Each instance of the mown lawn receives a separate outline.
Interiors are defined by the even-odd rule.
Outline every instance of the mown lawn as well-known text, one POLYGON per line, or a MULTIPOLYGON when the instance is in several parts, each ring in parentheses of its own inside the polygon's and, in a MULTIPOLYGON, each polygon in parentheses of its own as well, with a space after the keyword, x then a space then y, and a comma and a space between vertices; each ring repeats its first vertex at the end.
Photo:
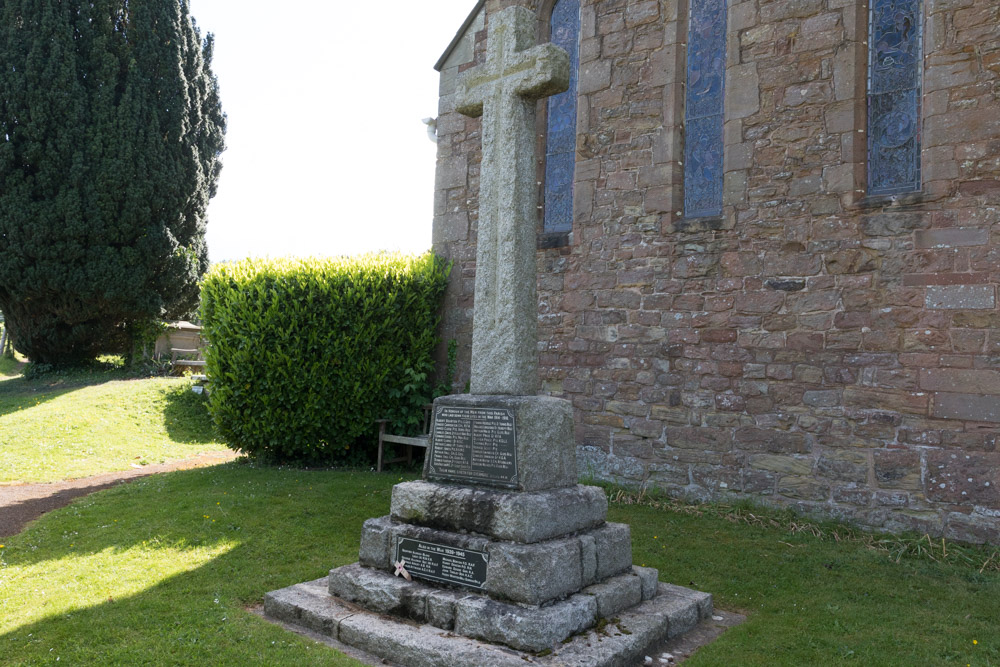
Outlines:
MULTIPOLYGON (((312 471, 266 468, 237 463, 160 475, 90 496, 63 510, 47 515, 0 548, 0 651, 4 664, 52 664, 57 657, 69 664, 355 665, 336 652, 273 627, 246 610, 270 590, 324 575, 329 568, 355 561, 362 521, 388 512, 390 488, 399 477, 362 472, 312 471)), ((978 565, 934 561, 925 556, 901 555, 871 549, 862 541, 832 539, 790 529, 787 517, 757 525, 727 519, 725 512, 695 514, 670 508, 612 504, 611 519, 632 524, 635 562, 660 568, 661 579, 713 593, 718 607, 748 613, 748 620, 696 654, 690 665, 826 665, 1000 664, 1000 575, 991 567, 980 574, 978 565)), ((966 551, 984 562, 987 551, 966 551)))
MULTIPOLYGON (((238 463, 153 476, 80 499, 68 507, 46 515, 0 546, 0 664, 357 665, 335 651, 272 626, 246 609, 260 603, 265 592, 324 575, 329 568, 356 561, 362 521, 388 512, 390 492, 399 475, 271 468, 238 463)), ((659 568, 662 580, 713 593, 718 608, 744 612, 749 619, 694 655, 690 665, 1000 665, 1000 552, 912 538, 869 537, 838 524, 814 524, 790 514, 719 505, 698 507, 613 494, 609 519, 632 525, 634 562, 659 568)), ((210 429, 204 408, 179 379, 125 380, 93 375, 85 383, 81 377, 3 380, 0 389, 0 442, 15 428, 23 439, 60 446, 29 447, 0 464, 20 466, 18 475, 63 476, 58 467, 81 459, 78 435, 67 436, 68 423, 90 424, 74 431, 91 433, 96 446, 102 433, 117 433, 137 447, 102 460, 130 464, 134 455, 150 456, 149 442, 159 439, 167 455, 219 445, 204 436, 210 429)))
POLYGON ((190 381, 180 378, 130 378, 124 370, 113 366, 84 372, 48 373, 34 379, 22 377, 17 363, 3 359, 0 363, 0 482, 50 482, 191 457, 201 452, 227 450, 226 446, 216 440, 201 398, 189 391, 190 381))

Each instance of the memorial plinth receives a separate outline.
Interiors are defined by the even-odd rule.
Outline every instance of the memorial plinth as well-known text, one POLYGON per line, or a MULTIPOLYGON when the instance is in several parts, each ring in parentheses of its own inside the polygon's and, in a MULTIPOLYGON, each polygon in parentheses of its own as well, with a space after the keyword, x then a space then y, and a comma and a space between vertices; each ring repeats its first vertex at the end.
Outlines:
POLYGON ((467 72, 457 91, 459 112, 483 118, 483 149, 470 394, 435 399, 423 480, 394 486, 390 515, 364 522, 358 563, 331 570, 327 578, 266 594, 264 611, 269 617, 303 627, 408 666, 470 666, 538 664, 604 666, 632 664, 651 645, 689 629, 712 613, 711 596, 659 583, 657 570, 632 565, 629 526, 606 522, 607 502, 603 489, 578 485, 572 406, 567 400, 533 395, 537 384, 535 267, 534 128, 535 100, 565 89, 569 79, 567 54, 550 44, 534 46, 535 14, 523 7, 510 7, 490 15, 486 63, 467 72))

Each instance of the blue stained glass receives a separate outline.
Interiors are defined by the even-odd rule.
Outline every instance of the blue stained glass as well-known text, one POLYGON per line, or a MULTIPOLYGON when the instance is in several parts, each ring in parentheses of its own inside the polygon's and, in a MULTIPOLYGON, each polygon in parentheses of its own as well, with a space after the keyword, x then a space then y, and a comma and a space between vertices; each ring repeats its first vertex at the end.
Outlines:
POLYGON ((684 202, 686 217, 718 216, 722 211, 723 171, 723 125, 726 53, 727 0, 690 0, 685 109, 684 202))
POLYGON ((544 232, 571 231, 573 221, 573 187, 576 147, 577 91, 579 62, 580 0, 559 0, 553 7, 550 26, 551 41, 568 52, 570 59, 570 85, 567 91, 548 98, 545 176, 544 232))
POLYGON ((922 54, 922 28, 920 0, 872 0, 869 27, 868 125, 868 195, 881 195, 920 191, 920 117, 922 54))

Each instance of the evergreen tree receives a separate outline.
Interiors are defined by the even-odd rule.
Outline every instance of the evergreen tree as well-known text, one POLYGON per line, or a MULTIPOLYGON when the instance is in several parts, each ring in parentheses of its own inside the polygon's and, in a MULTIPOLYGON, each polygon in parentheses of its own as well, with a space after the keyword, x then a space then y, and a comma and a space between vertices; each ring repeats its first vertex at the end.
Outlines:
POLYGON ((211 70, 212 35, 203 40, 189 13, 187 0, 3 0, 0 16, 0 305, 18 349, 35 362, 62 364, 88 359, 100 353, 130 351, 134 333, 157 319, 183 317, 197 306, 199 277, 208 269, 208 254, 204 237, 208 202, 215 194, 221 165, 226 119, 221 108, 217 82, 211 70))

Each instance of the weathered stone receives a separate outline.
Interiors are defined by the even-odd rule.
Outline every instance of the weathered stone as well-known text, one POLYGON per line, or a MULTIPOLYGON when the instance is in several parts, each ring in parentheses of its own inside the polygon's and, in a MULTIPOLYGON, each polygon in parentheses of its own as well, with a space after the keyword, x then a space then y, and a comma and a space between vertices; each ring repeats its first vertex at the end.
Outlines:
MULTIPOLYGON (((537 491, 554 488, 575 486, 577 482, 576 447, 573 431, 572 405, 566 400, 544 396, 484 396, 458 394, 437 398, 434 403, 436 413, 439 408, 446 407, 503 409, 512 411, 514 415, 516 445, 517 489, 523 491, 537 491)), ((431 481, 444 479, 434 471, 435 446, 432 427, 431 446, 425 459, 424 478, 431 481)))
MULTIPOLYGON (((273 592, 269 597, 289 601, 289 619, 279 619, 294 625, 307 607, 317 609, 319 626, 333 628, 332 638, 391 661, 411 667, 515 667, 526 663, 563 667, 570 665, 586 665, 590 667, 623 667, 640 662, 655 644, 686 629, 692 619, 706 619, 712 615, 711 596, 662 583, 657 596, 617 615, 618 622, 607 625, 599 636, 595 630, 581 632, 565 640, 554 641, 543 648, 556 648, 550 656, 525 654, 503 646, 485 643, 429 625, 421 625, 358 609, 325 594, 326 585, 324 579, 273 592)), ((493 603, 490 610, 502 616, 530 618, 527 623, 538 622, 538 616, 522 607, 493 603)), ((569 624, 558 619, 560 609, 553 605, 541 622, 554 616, 564 626, 569 624)), ((596 615, 596 605, 592 603, 578 606, 596 615)), ((477 610, 469 615, 481 620, 485 614, 477 610)), ((508 621, 505 628, 515 628, 519 623, 508 621)), ((537 632, 530 632, 529 638, 537 638, 537 632)), ((595 620, 591 616, 587 627, 595 620)))
POLYGON ((490 17, 491 37, 487 43, 486 63, 465 72, 458 83, 456 109, 463 114, 474 117, 482 116, 482 156, 480 178, 475 313, 474 317, 471 391, 476 394, 534 395, 537 387, 537 321, 535 221, 536 217, 535 100, 567 90, 569 83, 569 58, 565 51, 551 44, 534 45, 536 17, 530 9, 515 6, 504 9, 490 17))
POLYGON ((694 591, 670 584, 660 583, 657 597, 662 597, 669 602, 664 606, 669 618, 669 629, 668 636, 672 638, 681 635, 694 627, 701 620, 711 617, 713 606, 711 595, 694 591))
POLYGON ((969 453, 939 450, 927 452, 926 471, 926 495, 929 500, 960 504, 996 507, 1000 497, 1000 453, 969 453))
POLYGON ((329 594, 351 602, 359 603, 367 609, 382 613, 389 613, 416 620, 426 620, 426 589, 416 582, 408 582, 404 578, 392 576, 381 570, 370 569, 362 567, 358 564, 352 564, 331 570, 328 578, 329 594))
POLYGON ((643 582, 639 577, 631 573, 610 578, 603 582, 586 587, 580 592, 584 595, 594 596, 597 606, 597 613, 598 617, 610 619, 620 612, 638 604, 643 600, 643 582))
POLYGON ((994 309, 996 304, 994 287, 990 285, 951 285, 943 286, 933 285, 927 287, 926 307, 932 309, 951 309, 955 310, 986 309, 994 309))
POLYGON ((638 566, 633 565, 632 572, 640 579, 641 585, 641 592, 643 601, 649 600, 656 596, 659 584, 658 577, 658 569, 638 566))
POLYGON ((504 644, 520 650, 539 651, 550 648, 572 634, 590 627, 594 624, 597 614, 597 605, 594 596, 575 595, 566 600, 543 608, 534 607, 517 608, 485 598, 477 597, 465 598, 456 604, 455 631, 461 635, 504 644))
POLYGON ((885 450, 874 452, 874 471, 877 483, 881 488, 890 489, 918 490, 922 488, 919 453, 903 450, 885 450))
POLYGON ((585 534, 580 536, 582 583, 584 586, 589 585, 595 582, 597 577, 597 553, 595 537, 591 534, 585 534))
POLYGON ((353 613, 343 608, 327 595, 327 578, 322 578, 292 587, 270 592, 264 596, 264 612, 268 617, 291 624, 298 625, 320 634, 333 637, 337 636, 340 621, 353 613))
POLYGON ((605 521, 607 510, 607 496, 602 488, 580 485, 537 492, 511 492, 447 485, 424 481, 397 484, 393 487, 391 513, 396 520, 447 530, 479 532, 501 540, 529 543, 545 540, 596 527, 605 521))
POLYGON ((589 535, 593 536, 595 544, 596 562, 595 576, 597 581, 625 572, 632 567, 630 528, 627 524, 608 523, 603 526, 590 532, 589 535))
POLYGON ((392 522, 389 516, 384 517, 369 519, 364 522, 362 529, 359 557, 360 564, 369 567, 386 568, 391 558, 392 542, 392 522))
POLYGON ((1000 423, 1000 396, 992 395, 988 396, 960 393, 934 393, 931 415, 938 418, 997 423, 1000 423))
POLYGON ((809 457, 784 456, 776 455, 754 455, 749 458, 749 463, 752 468, 787 474, 802 476, 811 474, 815 460, 809 457))
POLYGON ((948 228, 942 229, 919 230, 913 235, 916 248, 942 248, 987 245, 989 238, 988 230, 979 228, 948 228))
POLYGON ((919 381, 920 388, 924 390, 971 394, 988 394, 995 395, 1000 394, 1000 371, 980 369, 929 368, 920 370, 919 381))
POLYGON ((466 592, 444 589, 431 589, 426 596, 426 618, 428 623, 437 627, 447 630, 454 630, 456 603, 470 594, 466 592))
POLYGON ((577 592, 583 585, 582 577, 583 571, 579 539, 574 538, 552 540, 534 544, 522 544, 495 542, 490 544, 486 588, 491 597, 536 605, 577 592))
POLYGON ((524 664, 523 658, 500 647, 472 641, 452 635, 432 626, 416 626, 391 620, 387 617, 363 613, 356 613, 341 622, 338 639, 342 642, 407 667, 477 667, 481 665, 489 665, 499 667, 517 667, 524 664))

